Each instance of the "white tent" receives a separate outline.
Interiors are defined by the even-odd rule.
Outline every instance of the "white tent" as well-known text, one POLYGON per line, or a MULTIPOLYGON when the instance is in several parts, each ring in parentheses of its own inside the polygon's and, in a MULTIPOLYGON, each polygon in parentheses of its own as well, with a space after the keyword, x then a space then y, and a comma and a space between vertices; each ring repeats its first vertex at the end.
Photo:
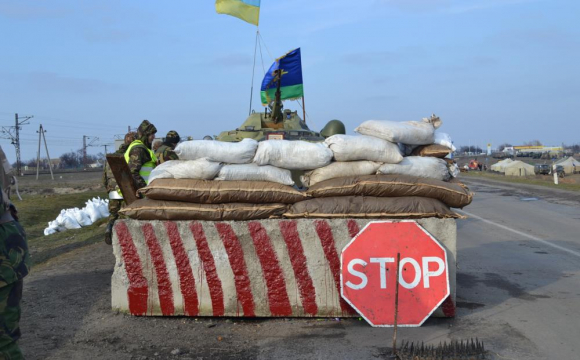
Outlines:
POLYGON ((565 174, 572 174, 576 172, 580 172, 580 161, 579 161, 572 157, 567 158, 559 160, 554 164, 563 166, 565 174))
POLYGON ((518 160, 519 161, 514 161, 507 165, 504 170, 506 176, 531 176, 535 175, 534 166, 528 164, 518 160))
POLYGON ((506 171, 504 170, 506 166, 513 162, 514 161, 508 158, 500 161, 497 163, 491 166, 491 170, 494 171, 503 173, 506 171))

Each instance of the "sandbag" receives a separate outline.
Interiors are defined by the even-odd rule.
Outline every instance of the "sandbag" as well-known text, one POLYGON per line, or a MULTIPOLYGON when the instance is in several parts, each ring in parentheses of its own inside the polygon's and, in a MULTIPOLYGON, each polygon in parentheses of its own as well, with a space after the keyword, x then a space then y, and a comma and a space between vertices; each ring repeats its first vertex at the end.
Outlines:
POLYGON ((56 220, 57 224, 67 229, 77 229, 81 228, 81 226, 75 218, 71 211, 63 209, 57 217, 56 220))
POLYGON ((470 204, 472 200, 473 195, 466 186, 458 181, 448 182, 433 179, 423 178, 401 175, 368 175, 364 176, 342 177, 321 182, 311 187, 306 193, 312 196, 319 198, 327 197, 352 196, 395 197, 415 196, 438 199, 450 207, 461 208, 470 204))
POLYGON ((258 149, 254 158, 254 162, 259 165, 272 165, 280 168, 292 170, 309 170, 323 167, 329 164, 333 157, 333 153, 325 144, 319 143, 312 143, 304 141, 272 140, 267 140, 259 143, 258 149))
POLYGON ((85 209, 74 208, 71 212, 77 222, 82 226, 88 226, 92 224, 93 223, 90 218, 85 209))
POLYGON ((364 160, 388 163, 399 163, 403 158, 397 145, 391 142, 371 136, 360 135, 362 136, 338 135, 333 135, 325 140, 325 144, 330 148, 334 155, 334 159, 339 162, 364 160))
POLYGON ((135 201, 130 205, 121 209, 120 213, 130 218, 140 220, 195 220, 218 221, 241 221, 263 219, 281 216, 287 209, 287 204, 241 204, 237 203, 223 204, 201 204, 173 201, 164 201, 148 199, 140 199, 135 201))
POLYGON ((258 144, 257 140, 246 138, 239 142, 226 142, 211 140, 198 140, 186 141, 178 144, 174 151, 178 156, 180 160, 195 160, 207 157, 208 161, 240 164, 243 163, 249 163, 253 160, 258 144))
POLYGON ((450 154, 452 151, 451 149, 445 146, 437 144, 432 144, 428 145, 422 145, 417 147, 412 150, 411 155, 413 156, 434 157, 439 158, 443 158, 450 154))
POLYGON ((322 181, 335 178, 375 174, 382 164, 378 162, 368 161, 354 161, 350 162, 334 162, 327 166, 305 173, 301 179, 304 186, 308 187, 316 184, 322 181))
POLYGON ((402 162, 395 164, 383 164, 378 170, 377 174, 389 174, 406 175, 425 178, 434 178, 432 179, 447 181, 450 177, 446 161, 437 158, 429 157, 424 157, 413 156, 409 157, 405 157, 402 162))
POLYGON ((456 151, 456 147, 453 144, 453 142, 449 134, 438 131, 436 131, 434 137, 434 142, 432 143, 444 146, 451 149, 454 153, 456 151))
POLYGON ((407 219, 432 217, 443 218, 461 218, 461 216, 452 211, 444 204, 440 201, 436 199, 420 197, 396 197, 392 198, 380 197, 350 196, 318 198, 302 201, 292 205, 284 216, 288 218, 403 218, 407 219))
POLYGON ((290 170, 283 169, 268 165, 263 166, 259 166, 256 164, 237 164, 235 165, 224 165, 220 170, 215 180, 230 181, 263 181, 274 182, 285 185, 294 185, 290 170))
POLYGON ((157 179, 146 187, 138 190, 138 192, 150 199, 188 202, 204 204, 237 203, 252 203, 257 204, 278 203, 292 204, 310 198, 306 194, 295 189, 293 187, 272 182, 260 181, 212 181, 181 179, 157 179))
POLYGON ((363 135, 373 136, 379 138, 395 143, 401 143, 411 145, 421 145, 432 144, 434 141, 434 132, 442 123, 438 117, 433 116, 429 118, 423 118, 421 122, 415 121, 399 122, 384 120, 367 120, 354 130, 363 135))
POLYGON ((168 178, 172 179, 173 178, 178 179, 185 178, 189 179, 210 180, 214 178, 218 173, 223 164, 210 161, 205 158, 201 159, 193 160, 173 160, 167 161, 154 168, 151 173, 149 179, 150 184, 154 179, 168 178))
POLYGON ((99 210, 95 204, 90 200, 88 200, 85 207, 83 208, 85 212, 89 217, 92 223, 93 223, 100 219, 101 218, 101 214, 99 210))

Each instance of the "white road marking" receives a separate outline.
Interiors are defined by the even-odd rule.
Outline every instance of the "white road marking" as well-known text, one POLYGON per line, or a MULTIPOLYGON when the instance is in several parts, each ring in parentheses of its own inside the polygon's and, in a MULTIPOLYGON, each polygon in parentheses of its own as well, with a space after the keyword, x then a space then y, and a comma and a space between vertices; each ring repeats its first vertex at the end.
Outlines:
POLYGON ((460 212, 468 216, 479 220, 492 225, 519 235, 535 241, 539 242, 543 244, 560 250, 566 252, 575 256, 580 257, 580 252, 575 251, 552 243, 548 241, 525 233, 518 230, 513 229, 509 227, 486 219, 465 211, 456 209, 456 211, 460 212))

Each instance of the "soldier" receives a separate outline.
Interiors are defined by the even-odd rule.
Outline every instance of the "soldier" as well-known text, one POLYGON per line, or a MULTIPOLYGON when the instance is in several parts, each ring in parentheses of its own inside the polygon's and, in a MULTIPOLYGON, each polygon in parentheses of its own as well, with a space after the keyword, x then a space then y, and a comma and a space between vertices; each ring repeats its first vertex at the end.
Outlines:
POLYGON ((155 140, 152 146, 152 150, 156 153, 158 148, 162 145, 162 142, 160 140, 156 140, 156 142, 155 140))
POLYGON ((143 120, 138 129, 137 134, 137 139, 130 144, 124 156, 127 162, 135 183, 137 189, 147 186, 150 173, 156 165, 157 161, 155 154, 151 149, 152 143, 155 137, 157 131, 156 127, 147 120, 143 120))
POLYGON ((174 150, 180 140, 180 136, 177 132, 172 130, 168 132, 165 138, 163 143, 155 152, 157 157, 159 165, 160 164, 166 161, 173 160, 178 160, 178 157, 174 150))
MULTIPOLYGON (((108 222, 105 234, 105 241, 108 245, 112 245, 112 228, 115 222, 119 217, 118 213, 123 203, 123 198, 110 167, 106 161, 105 163, 103 177, 103 182, 108 194, 109 200, 108 208, 110 214, 108 218, 108 222)), ((128 132, 124 138, 124 142, 114 154, 124 155, 128 147, 136 138, 137 134, 134 132, 128 132)))
POLYGON ((19 325, 21 311, 20 306, 23 287, 23 278, 28 274, 30 266, 30 259, 25 232, 18 222, 17 212, 4 190, 5 185, 0 182, 0 289, 0 359, 23 359, 22 354, 16 342, 21 336, 19 325))

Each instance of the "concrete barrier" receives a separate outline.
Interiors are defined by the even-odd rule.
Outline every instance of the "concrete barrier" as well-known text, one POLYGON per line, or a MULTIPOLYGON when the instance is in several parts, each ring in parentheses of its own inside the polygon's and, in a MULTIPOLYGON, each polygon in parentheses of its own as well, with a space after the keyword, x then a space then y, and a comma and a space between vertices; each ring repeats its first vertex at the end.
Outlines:
MULTIPOLYGON (((310 219, 221 222, 193 221, 142 221, 130 220, 118 220, 114 226, 113 245, 116 263, 112 279, 112 309, 140 316, 211 316, 252 317, 354 317, 359 316, 340 296, 340 254, 344 246, 372 219, 343 219, 321 220, 310 219)), ((429 218, 416 220, 441 243, 448 253, 451 295, 432 316, 447 317, 455 315, 456 242, 456 220, 429 218)))

